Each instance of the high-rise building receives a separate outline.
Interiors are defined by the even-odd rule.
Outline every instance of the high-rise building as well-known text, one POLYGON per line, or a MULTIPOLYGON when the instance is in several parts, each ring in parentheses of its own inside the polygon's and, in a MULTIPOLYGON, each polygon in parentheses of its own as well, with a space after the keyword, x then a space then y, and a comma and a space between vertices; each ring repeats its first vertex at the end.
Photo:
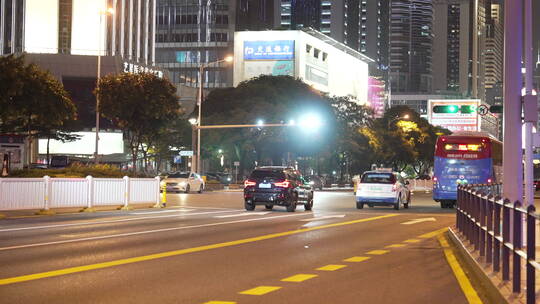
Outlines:
POLYGON ((361 0, 359 10, 359 23, 358 50, 369 57, 375 60, 376 64, 371 66, 370 71, 370 75, 378 76, 386 81, 388 79, 389 57, 389 8, 390 0, 361 0))
POLYGON ((435 35, 433 55, 434 59, 434 70, 438 71, 434 75, 434 90, 442 92, 447 91, 457 92, 464 96, 481 99, 486 102, 486 89, 492 88, 498 82, 502 81, 503 32, 502 13, 500 4, 492 4, 491 0, 470 1, 466 0, 435 0, 434 4, 435 18, 434 31, 435 35))
POLYGON ((127 60, 144 64, 153 64, 155 56, 154 52, 155 22, 155 0, 1 0, 0 6, 0 54, 19 53, 23 52, 44 54, 99 55, 119 56, 127 60), (104 12, 107 7, 114 11, 111 15, 104 12))
POLYGON ((274 0, 237 0, 236 25, 236 30, 239 31, 248 30, 252 31, 261 30, 270 30, 275 28, 274 20, 274 11, 275 9, 274 0))
MULTIPOLYGON (((236 12, 236 1, 216 0, 205 1, 181 0, 157 0, 156 62, 159 66, 168 70, 172 82, 179 85, 197 87, 199 76, 199 65, 218 61, 233 53, 233 40, 235 28, 236 12)), ((211 88, 232 86, 232 66, 224 61, 207 67, 204 74, 204 88, 211 88)))

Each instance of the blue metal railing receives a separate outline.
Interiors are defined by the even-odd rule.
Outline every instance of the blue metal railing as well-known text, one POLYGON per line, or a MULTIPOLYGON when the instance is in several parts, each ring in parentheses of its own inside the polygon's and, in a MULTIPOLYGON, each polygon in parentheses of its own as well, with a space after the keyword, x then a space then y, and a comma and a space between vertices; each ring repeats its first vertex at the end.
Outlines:
POLYGON ((535 281, 536 271, 540 269, 540 265, 536 260, 536 237, 535 233, 536 223, 540 218, 536 211, 535 206, 531 205, 524 209, 520 201, 513 202, 501 198, 501 184, 490 184, 488 185, 459 185, 458 190, 458 196, 456 208, 457 212, 456 223, 457 228, 474 247, 481 257, 485 257, 486 264, 492 264, 494 273, 501 273, 503 281, 509 281, 512 277, 512 291, 518 294, 521 290, 521 263, 523 259, 526 264, 526 304, 535 304, 535 281), (523 250, 522 229, 523 217, 526 217, 526 251, 523 250), (510 263, 512 263, 512 275, 510 275, 510 263), (513 225, 512 230, 509 225, 513 225))

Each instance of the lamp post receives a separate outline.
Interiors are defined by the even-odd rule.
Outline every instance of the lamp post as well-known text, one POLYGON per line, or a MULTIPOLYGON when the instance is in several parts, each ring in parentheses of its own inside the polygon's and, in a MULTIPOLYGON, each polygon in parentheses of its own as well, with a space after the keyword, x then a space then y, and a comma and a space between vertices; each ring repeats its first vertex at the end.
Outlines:
POLYGON ((191 166, 191 172, 197 172, 197 156, 194 151, 195 151, 197 142, 197 129, 198 131, 197 124, 198 120, 194 117, 193 117, 189 119, 189 121, 192 127, 192 153, 193 151, 191 166))
POLYGON ((201 141, 201 113, 202 101, 203 83, 204 79, 203 77, 204 69, 210 65, 219 63, 224 62, 230 62, 233 60, 233 56, 228 56, 223 59, 217 61, 206 63, 201 63, 199 67, 199 79, 198 84, 199 86, 197 102, 198 108, 197 131, 197 154, 196 158, 197 162, 196 167, 196 172, 201 174, 201 160, 202 158, 200 153, 201 141))
MULTIPOLYGON (((100 21, 98 31, 98 42, 97 65, 97 72, 96 87, 99 88, 99 83, 101 75, 101 46, 102 48, 101 41, 101 34, 103 25, 103 17, 110 14, 110 15, 114 14, 114 9, 110 8, 106 10, 99 10, 100 17, 100 21)), ((98 151, 99 141, 100 117, 100 112, 99 108, 100 104, 99 98, 99 94, 96 94, 96 125, 95 144, 94 161, 95 165, 99 163, 98 155, 99 149, 98 151)))

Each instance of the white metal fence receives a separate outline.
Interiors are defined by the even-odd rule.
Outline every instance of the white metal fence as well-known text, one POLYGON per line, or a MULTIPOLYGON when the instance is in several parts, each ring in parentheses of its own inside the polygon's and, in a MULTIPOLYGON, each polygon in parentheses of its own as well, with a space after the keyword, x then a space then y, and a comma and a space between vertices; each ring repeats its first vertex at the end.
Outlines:
POLYGON ((44 209, 66 207, 84 207, 91 208, 95 206, 120 205, 127 206, 131 203, 159 203, 160 199, 159 178, 131 178, 127 177, 121 178, 94 178, 90 176, 83 178, 51 178, 46 176, 42 178, 0 178, 0 210, 44 209))

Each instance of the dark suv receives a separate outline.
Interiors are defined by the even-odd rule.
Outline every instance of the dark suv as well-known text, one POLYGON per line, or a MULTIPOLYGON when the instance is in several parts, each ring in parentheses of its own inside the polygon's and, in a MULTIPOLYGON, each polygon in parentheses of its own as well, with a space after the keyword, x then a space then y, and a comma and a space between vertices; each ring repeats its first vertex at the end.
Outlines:
POLYGON ((245 208, 249 211, 254 210, 256 205, 264 205, 268 209, 272 209, 274 205, 285 206, 288 212, 294 212, 297 204, 303 204, 306 211, 311 210, 313 205, 313 189, 304 179, 299 172, 293 168, 285 167, 260 167, 255 169, 244 183, 244 192, 245 208))

